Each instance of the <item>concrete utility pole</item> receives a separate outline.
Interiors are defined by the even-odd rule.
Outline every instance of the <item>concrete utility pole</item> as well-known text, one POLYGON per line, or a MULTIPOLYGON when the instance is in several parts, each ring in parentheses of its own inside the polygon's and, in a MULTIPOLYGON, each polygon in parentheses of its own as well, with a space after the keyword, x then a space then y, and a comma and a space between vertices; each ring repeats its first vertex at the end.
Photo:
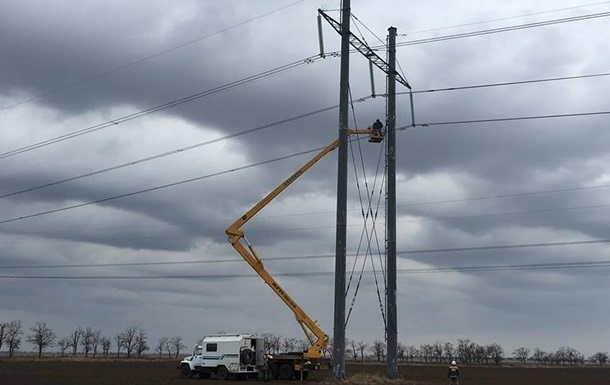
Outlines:
POLYGON ((391 26, 388 30, 388 61, 389 69, 387 77, 387 117, 386 126, 387 134, 386 138, 387 144, 387 229, 386 251, 387 283, 386 302, 387 316, 386 320, 387 340, 387 360, 388 378, 393 379, 398 376, 397 357, 397 318, 396 295, 396 153, 395 148, 396 140, 395 136, 396 122, 396 105, 395 101, 396 95, 395 44, 396 28, 391 26))
POLYGON ((333 371, 335 379, 345 379, 345 304, 346 268, 347 208, 348 146, 349 71, 350 25, 351 5, 349 0, 342 0, 341 37, 340 99, 339 104, 339 139, 338 162, 337 208, 336 227, 336 247, 334 315, 333 360, 333 371))

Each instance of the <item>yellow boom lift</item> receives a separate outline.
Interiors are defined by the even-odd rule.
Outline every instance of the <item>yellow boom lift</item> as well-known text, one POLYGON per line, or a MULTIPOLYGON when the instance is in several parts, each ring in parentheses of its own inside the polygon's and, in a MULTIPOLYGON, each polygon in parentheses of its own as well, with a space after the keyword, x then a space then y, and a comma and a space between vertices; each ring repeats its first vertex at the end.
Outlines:
MULTIPOLYGON (((322 158, 339 146, 338 138, 322 150, 298 170, 272 191, 225 230, 229 241, 236 250, 244 259, 259 275, 264 281, 289 308, 294 314, 297 321, 303 330, 311 345, 308 349, 302 352, 273 357, 270 361, 269 365, 272 377, 286 379, 290 372, 290 378, 294 375, 303 379, 307 377, 307 369, 310 364, 319 362, 328 342, 328 336, 318 325, 293 299, 280 285, 265 268, 263 263, 245 236, 241 228, 260 211, 304 173, 322 158)), ((354 129, 348 130, 348 136, 355 135, 369 135, 369 142, 379 143, 384 139, 381 130, 367 129, 354 129)))

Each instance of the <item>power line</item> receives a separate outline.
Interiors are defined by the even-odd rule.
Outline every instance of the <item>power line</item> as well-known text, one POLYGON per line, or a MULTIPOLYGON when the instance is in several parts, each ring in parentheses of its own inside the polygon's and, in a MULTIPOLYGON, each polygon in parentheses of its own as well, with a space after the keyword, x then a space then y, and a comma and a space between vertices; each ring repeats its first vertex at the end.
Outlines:
MULTIPOLYGON (((505 27, 483 30, 455 34, 429 38, 400 42, 396 43, 397 47, 417 45, 436 42, 472 37, 493 34, 533 28, 566 23, 601 18, 610 16, 610 12, 598 13, 550 20, 539 22, 529 23, 505 27)), ((383 45, 371 48, 375 49, 384 49, 383 45)))
POLYGON ((414 31, 406 32, 408 33, 397 35, 400 36, 406 36, 410 35, 436 31, 457 28, 467 26, 489 23, 490 22, 501 21, 538 15, 557 12, 567 10, 577 9, 592 6, 610 3, 610 1, 604 1, 600 2, 580 5, 571 7, 561 8, 538 12, 525 14, 514 16, 492 19, 481 21, 462 24, 450 26, 440 27, 431 29, 414 31))
MULTIPOLYGON (((238 263, 244 260, 240 258, 225 258, 221 259, 178 261, 141 262, 113 263, 81 264, 57 264, 35 265, 8 265, 0 266, 0 270, 29 269, 83 268, 127 267, 132 266, 156 266, 179 265, 230 263, 238 263)), ((601 244, 610 243, 610 239, 597 239, 595 240, 565 241, 561 242, 533 243, 477 246, 450 248, 420 249, 397 251, 397 254, 402 255, 442 253, 453 253, 460 252, 511 249, 530 248, 571 246, 601 244)), ((334 258, 335 254, 324 254, 320 255, 311 255, 284 257, 270 257, 265 259, 265 261, 280 261, 326 259, 334 258)), ((360 254, 347 254, 347 257, 358 257, 360 254)))
MULTIPOLYGON (((184 147, 149 157, 129 162, 119 165, 69 178, 8 193, 0 196, 0 199, 28 192, 61 184, 123 168, 183 152, 196 148, 254 132, 300 119, 320 113, 336 109, 339 105, 334 105, 271 123, 261 126, 245 130, 215 139, 184 147)), ((439 88, 413 91, 413 93, 429 93, 482 88, 518 85, 557 81, 571 80, 609 76, 610 72, 584 75, 568 76, 559 77, 506 82, 439 88)), ((373 97, 371 96, 357 98, 356 102, 362 102, 373 97)), ((398 95, 405 94, 410 94, 407 92, 399 92, 398 95)))
POLYGON ((299 0, 289 4, 249 19, 209 34, 181 44, 168 49, 142 58, 130 63, 122 65, 87 78, 65 85, 16 103, 0 108, 0 111, 8 109, 37 100, 59 92, 88 82, 108 75, 137 65, 195 43, 246 24, 272 14, 283 10, 287 8, 302 2, 306 0, 299 0))
POLYGON ((59 212, 105 202, 136 195, 148 192, 155 191, 191 182, 205 179, 230 173, 278 161, 311 153, 323 149, 321 148, 317 148, 315 149, 309 150, 281 157, 231 169, 189 179, 140 190, 115 196, 88 202, 65 207, 13 218, 0 221, 0 224, 12 222, 59 212))
MULTIPOLYGON (((179 99, 129 115, 81 130, 27 146, 4 153, 0 154, 0 159, 4 158, 62 141, 91 132, 122 123, 126 121, 130 120, 194 100, 244 84, 275 74, 289 70, 301 65, 311 63, 319 59, 320 55, 315 55, 308 58, 291 63, 235 82, 206 91, 179 99)), ((583 20, 610 16, 610 12, 585 15, 575 17, 551 20, 543 22, 524 24, 520 25, 489 30, 475 31, 463 34, 457 34, 427 39, 423 39, 407 42, 397 43, 396 46, 414 45, 461 38, 515 30, 583 20)), ((327 56, 337 56, 339 52, 331 52, 327 56)), ((383 46, 372 47, 372 49, 383 49, 383 46)))
MULTIPOLYGON (((506 86, 530 84, 537 83, 557 81, 580 79, 609 76, 610 72, 606 72, 604 73, 600 73, 583 75, 569 76, 558 77, 552 78, 534 79, 518 81, 491 83, 474 85, 440 88, 434 89, 416 90, 412 92, 413 94, 426 93, 443 92, 448 91, 463 90, 483 88, 506 86)), ((397 95, 402 95, 409 94, 409 92, 398 92, 397 95)), ((385 94, 380 96, 386 96, 385 94)))
MULTIPOLYGON (((598 185, 547 190, 511 193, 456 199, 439 200, 399 204, 397 207, 409 207, 449 203, 456 203, 472 201, 508 198, 513 197, 539 195, 566 192, 597 189, 604 188, 610 188, 610 183, 603 185, 598 185)), ((76 230, 74 229, 22 233, 18 235, 49 235, 59 233, 70 233, 88 231, 94 231, 115 230, 123 228, 145 228, 176 225, 227 222, 234 220, 227 218, 214 220, 185 222, 177 222, 155 225, 148 225, 84 229, 80 228, 76 230)), ((333 211, 319 211, 315 212, 307 211, 309 212, 272 215, 264 215, 257 217, 260 219, 315 215, 336 213, 333 211)), ((574 207, 552 209, 556 211, 563 209, 569 210, 585 208, 591 208, 588 206, 574 207)), ((195 235, 182 235, 178 237, 189 237, 195 235)), ((139 238, 121 238, 121 240, 130 239, 141 239, 139 238)), ((351 209, 350 211, 360 211, 360 209, 351 209)), ((164 236, 167 238, 174 238, 171 236, 164 236)), ((454 219, 459 217, 450 217, 454 219)), ((495 215, 493 214, 484 214, 487 215, 495 215)), ((103 240, 110 240, 106 238, 103 240)))
MULTIPOLYGON (((249 168, 313 152, 321 148, 310 150, 245 166, 234 169, 219 172, 199 177, 141 190, 98 200, 61 208, 4 220, 0 220, 0 224, 7 223, 44 215, 73 209, 117 199, 136 195, 147 192, 158 190, 207 178, 225 174, 231 172, 249 168)), ((416 124, 414 126, 425 127, 439 125, 461 124, 523 120, 574 117, 579 117, 610 114, 610 110, 601 112, 575 113, 568 114, 548 115, 518 117, 474 120, 462 121, 422 123, 416 124)), ((412 128, 412 125, 396 128, 402 132, 408 128, 412 128)))
MULTIPOLYGON (((397 223, 420 223, 434 221, 445 221, 463 219, 471 219, 497 217, 530 214, 580 210, 587 209, 597 209, 610 207, 610 203, 597 205, 577 206, 529 210, 508 212, 477 214, 442 217, 432 217, 397 221, 397 223)), ((203 236, 203 234, 181 234, 179 235, 165 235, 161 236, 157 235, 149 236, 127 237, 115 238, 99 238, 89 239, 89 241, 118 241, 133 240, 156 239, 166 239, 187 238, 203 236)), ((250 233, 283 232, 289 232, 313 230, 323 230, 328 228, 332 228, 335 226, 322 226, 318 225, 310 227, 287 228, 268 230, 251 230, 250 233)), ((41 233, 33 233, 17 234, 25 236, 44 234, 51 234, 57 232, 43 232, 41 233)), ((347 227, 356 227, 362 226, 358 224, 352 224, 347 227)), ((226 219, 217 221, 229 222, 232 220, 226 219)), ((70 231, 58 231, 62 234, 70 231)), ((48 240, 51 241, 62 241, 60 240, 48 240)), ((322 213, 333 213, 332 211, 322 213)), ((208 223, 216 221, 205 221, 208 223)), ((134 225, 128 228, 135 228, 134 225)), ((280 217, 283 215, 277 215, 276 217, 280 217)), ((12 242, 2 242, 6 244, 12 242)), ((349 210, 355 211, 360 209, 349 210)))
MULTIPOLYGON (((277 121, 252 128, 247 129, 231 134, 214 139, 187 146, 159 154, 99 170, 64 179, 36 186, 31 187, 17 191, 0 195, 0 199, 6 198, 20 194, 54 186, 65 183, 108 172, 154 160, 168 156, 173 155, 197 148, 226 140, 266 129, 272 127, 298 120, 338 108, 338 105, 334 105, 277 121)), ((371 97, 366 97, 359 100, 365 100, 371 97)))
POLYGON ((288 71, 313 62, 321 58, 317 55, 306 59, 297 61, 260 73, 217 87, 175 100, 153 107, 92 126, 63 135, 26 146, 0 154, 0 159, 2 159, 60 142, 116 125, 163 110, 208 96, 259 80, 288 71))
MULTIPOLYGON (((601 268, 610 267, 610 260, 600 260, 598 261, 566 262, 557 262, 530 264, 487 265, 462 266, 427 268, 397 269, 397 274, 446 273, 465 272, 483 272, 525 270, 540 270, 563 269, 590 268, 601 268)), ((224 279, 251 278, 259 278, 259 274, 249 273, 238 274, 235 273, 231 274, 199 274, 177 275, 149 275, 145 276, 141 275, 125 275, 121 276, 111 275, 87 276, 65 275, 61 276, 57 275, 0 275, 0 279, 28 279, 51 280, 111 280, 128 279, 132 280, 143 279, 224 279)), ((276 277, 334 277, 335 272, 285 272, 273 274, 276 277)), ((373 275, 374 271, 364 271, 363 274, 368 275, 373 275)))
MULTIPOLYGON (((484 123, 499 122, 512 121, 529 120, 550 119, 559 118, 578 117, 597 116, 610 114, 610 111, 599 111, 597 112, 573 113, 563 114, 541 115, 537 115, 518 117, 495 118, 487 119, 453 121, 437 122, 421 123, 415 124, 415 126, 424 127, 443 125, 454 125, 463 124, 484 123)), ((411 125, 398 128, 396 130, 404 130, 413 126, 411 125)))

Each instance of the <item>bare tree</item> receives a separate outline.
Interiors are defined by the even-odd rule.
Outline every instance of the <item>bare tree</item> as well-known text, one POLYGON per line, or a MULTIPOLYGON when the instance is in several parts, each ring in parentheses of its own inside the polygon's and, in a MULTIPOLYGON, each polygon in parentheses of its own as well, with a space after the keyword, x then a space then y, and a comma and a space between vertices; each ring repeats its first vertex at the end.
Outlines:
POLYGON ((19 349, 21 342, 21 338, 23 333, 22 329, 22 325, 20 320, 15 320, 7 324, 6 336, 5 337, 8 345, 9 351, 9 357, 12 357, 17 349, 19 349))
POLYGON ((486 347, 481 345, 475 344, 474 351, 474 358, 477 363, 481 363, 481 362, 485 361, 486 365, 488 362, 489 356, 488 356, 486 347))
POLYGON ((299 351, 304 351, 308 350, 311 346, 311 342, 307 339, 306 338, 302 338, 302 339, 297 340, 297 346, 299 351))
POLYGON ((5 339, 6 332, 8 324, 6 323, 1 323, 0 321, 0 351, 2 347, 5 339))
POLYGON ((57 342, 58 347, 62 357, 66 356, 65 355, 65 351, 69 348, 71 347, 71 342, 70 338, 66 337, 64 337, 57 342))
POLYGON ((180 353, 180 351, 187 348, 187 347, 188 346, 184 345, 183 340, 181 336, 174 336, 170 339, 170 343, 175 353, 175 358, 177 358, 180 353))
POLYGON ((122 331, 121 333, 117 333, 114 337, 115 343, 116 341, 117 351, 117 357, 120 357, 120 352, 122 348, 123 348, 125 344, 124 341, 124 337, 122 331))
POLYGON ((429 344, 421 344, 420 347, 420 352, 425 362, 428 362, 429 358, 430 360, 432 359, 433 351, 433 346, 429 344))
POLYGON ((106 337, 102 337, 101 340, 101 341, 103 356, 106 357, 108 356, 110 350, 111 342, 110 338, 106 337))
POLYGON ((40 358, 42 355, 42 351, 47 347, 52 346, 54 340, 56 336, 55 332, 47 326, 46 322, 38 321, 34 327, 30 328, 31 334, 27 337, 27 341, 34 345, 38 347, 38 357, 40 358))
POLYGON ((446 357, 449 362, 453 360, 455 355, 455 349, 452 343, 450 342, 445 342, 443 346, 444 353, 446 357))
POLYGON ((147 343, 147 337, 145 331, 141 328, 139 328, 137 334, 135 338, 135 350, 137 354, 137 357, 140 358, 142 354, 143 353, 149 350, 150 348, 147 343))
POLYGON ((504 353, 503 349, 500 345, 496 343, 492 343, 492 344, 487 345, 486 350, 487 351, 487 355, 493 360, 496 365, 499 365, 504 358, 504 353))
POLYGON ((460 360, 468 363, 472 363, 475 358, 476 346, 478 345, 468 339, 458 339, 458 343, 456 353, 460 360))
POLYGON ((570 364, 570 365, 574 365, 583 364, 584 362, 584 355, 581 353, 576 349, 571 347, 567 347, 566 349, 567 359, 570 364))
POLYGON ((521 363, 525 363, 529 357, 530 349, 525 347, 519 347, 513 352, 513 356, 521 363))
POLYGON ((72 332, 70 336, 72 351, 72 356, 76 356, 79 344, 79 342, 84 332, 81 326, 72 332))
POLYGON ((91 345, 93 356, 94 357, 96 357, 98 351, 99 345, 100 345, 102 341, 101 330, 95 330, 97 331, 93 331, 91 338, 91 345))
POLYGON ((410 345, 406 347, 406 354, 409 358, 411 363, 413 363, 413 360, 419 353, 418 349, 413 345, 410 345))
POLYGON ((292 352, 295 350, 295 346, 297 342, 297 340, 293 338, 287 338, 287 337, 283 339, 282 348, 284 353, 287 353, 292 352))
POLYGON ((169 339, 166 337, 161 337, 163 338, 160 338, 156 347, 155 349, 158 353, 160 359, 162 355, 166 350, 169 339))
POLYGON ((346 351, 346 355, 351 355, 352 359, 356 362, 358 358, 358 356, 357 341, 353 339, 346 339, 346 343, 345 343, 348 348, 346 351))
POLYGON ((443 355, 443 343, 439 341, 436 341, 432 346, 433 355, 435 356, 438 362, 441 362, 443 355))
POLYGON ((406 361, 406 351, 407 347, 403 344, 399 342, 397 345, 397 359, 399 360, 406 361))
POLYGON ((130 358, 133 351, 134 351, 136 343, 136 336, 139 330, 138 326, 133 325, 128 327, 121 333, 122 335, 123 346, 125 347, 127 354, 127 358, 130 358))
POLYGON ((604 365, 608 362, 609 358, 608 352, 598 352, 594 354, 589 358, 589 361, 593 363, 601 366, 604 365))
POLYGON ((547 354, 543 351, 537 347, 535 347, 531 358, 539 364, 543 363, 545 360, 547 354))
POLYGON ((385 358, 385 354, 386 346, 385 342, 378 340, 377 340, 373 342, 373 344, 370 349, 373 354, 377 357, 379 363, 381 360, 385 358))
POLYGON ((85 357, 88 357, 89 352, 92 350, 92 342, 94 333, 92 329, 88 326, 87 328, 83 330, 81 337, 80 344, 82 347, 85 354, 85 357))
POLYGON ((168 358, 172 358, 174 357, 173 350, 173 346, 170 338, 167 342, 165 346, 168 354, 168 358))
POLYGON ((273 354, 278 354, 280 350, 281 343, 281 337, 277 335, 270 333, 264 333, 260 336, 262 337, 264 341, 265 347, 267 351, 266 353, 273 354))
POLYGON ((368 348, 368 344, 364 341, 359 341, 357 344, 360 354, 361 362, 365 361, 364 360, 364 353, 367 348, 368 348))

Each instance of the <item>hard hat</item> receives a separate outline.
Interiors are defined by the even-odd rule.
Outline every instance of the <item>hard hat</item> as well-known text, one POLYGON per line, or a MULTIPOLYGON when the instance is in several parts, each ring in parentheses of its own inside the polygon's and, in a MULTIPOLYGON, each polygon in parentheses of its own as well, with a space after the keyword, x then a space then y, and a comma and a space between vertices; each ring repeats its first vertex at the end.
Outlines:
POLYGON ((456 365, 456 361, 452 361, 451 364, 452 365, 456 365))

